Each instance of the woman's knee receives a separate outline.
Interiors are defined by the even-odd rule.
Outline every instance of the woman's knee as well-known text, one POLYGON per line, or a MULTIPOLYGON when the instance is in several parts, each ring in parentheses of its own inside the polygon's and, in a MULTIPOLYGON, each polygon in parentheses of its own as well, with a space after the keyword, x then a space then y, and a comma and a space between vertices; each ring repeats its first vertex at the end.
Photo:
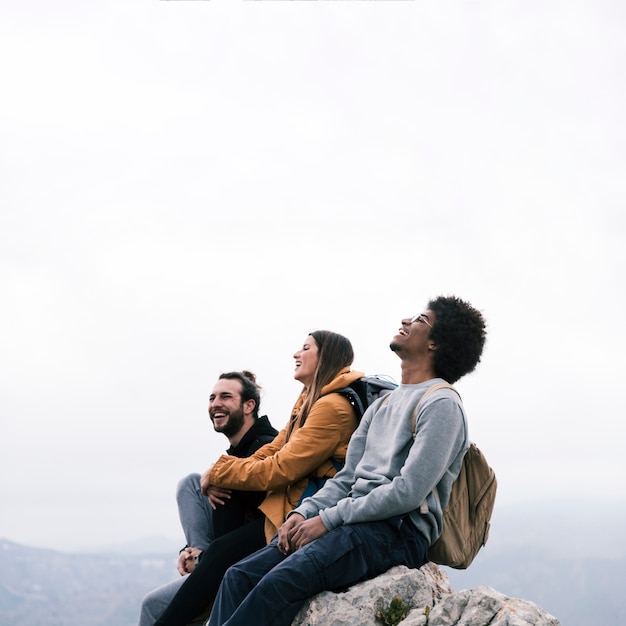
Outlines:
POLYGON ((141 605, 139 626, 151 624, 158 618, 163 610, 164 604, 159 593, 161 589, 156 589, 147 593, 144 597, 141 605))
POLYGON ((157 619, 161 616, 187 578, 188 577, 180 577, 147 593, 142 600, 141 611, 140 626, 148 625, 152 626, 157 619))

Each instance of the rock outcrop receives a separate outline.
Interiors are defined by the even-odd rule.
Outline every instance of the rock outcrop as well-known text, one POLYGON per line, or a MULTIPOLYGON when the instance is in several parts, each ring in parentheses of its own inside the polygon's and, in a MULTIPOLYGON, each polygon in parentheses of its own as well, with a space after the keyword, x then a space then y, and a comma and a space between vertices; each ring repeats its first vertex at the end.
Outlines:
POLYGON ((482 626, 486 624, 493 626, 559 626, 559 620, 531 602, 509 597, 489 587, 479 587, 471 590, 455 591, 450 587, 447 576, 438 566, 430 563, 415 571, 402 566, 395 567, 375 579, 358 584, 341 593, 324 592, 310 599, 293 621, 292 626, 381 626, 384 622, 376 619, 377 612, 388 610, 394 598, 399 598, 402 604, 410 608, 400 626, 482 626))

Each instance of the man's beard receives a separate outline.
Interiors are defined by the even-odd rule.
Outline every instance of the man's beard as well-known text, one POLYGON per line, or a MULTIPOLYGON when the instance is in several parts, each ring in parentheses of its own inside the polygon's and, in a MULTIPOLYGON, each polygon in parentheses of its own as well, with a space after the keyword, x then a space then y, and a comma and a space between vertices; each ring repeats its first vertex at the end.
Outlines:
POLYGON ((242 427, 244 423, 244 416, 243 407, 241 406, 237 410, 230 412, 227 421, 223 426, 219 427, 214 426, 215 431, 224 434, 228 438, 234 436, 242 427))

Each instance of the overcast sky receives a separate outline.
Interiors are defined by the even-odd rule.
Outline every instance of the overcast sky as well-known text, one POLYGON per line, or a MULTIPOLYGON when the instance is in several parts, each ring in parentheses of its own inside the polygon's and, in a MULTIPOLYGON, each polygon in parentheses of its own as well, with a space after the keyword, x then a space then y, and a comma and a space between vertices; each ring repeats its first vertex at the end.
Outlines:
POLYGON ((301 387, 293 379, 293 353, 313 329, 326 328, 345 334, 354 342, 356 369, 399 377, 399 361, 387 348, 401 318, 422 311, 431 296, 457 294, 484 311, 490 330, 482 364, 458 384, 470 419, 471 438, 483 449, 499 477, 499 506, 536 499, 625 500, 624 410, 625 130, 626 11, 622 2, 287 2, 112 0, 5 0, 0 7, 0 537, 37 546, 74 549, 154 535, 181 539, 173 493, 178 477, 204 469, 228 446, 224 437, 213 432, 206 411, 208 395, 220 371, 252 368, 264 388, 262 409, 280 429, 301 387))

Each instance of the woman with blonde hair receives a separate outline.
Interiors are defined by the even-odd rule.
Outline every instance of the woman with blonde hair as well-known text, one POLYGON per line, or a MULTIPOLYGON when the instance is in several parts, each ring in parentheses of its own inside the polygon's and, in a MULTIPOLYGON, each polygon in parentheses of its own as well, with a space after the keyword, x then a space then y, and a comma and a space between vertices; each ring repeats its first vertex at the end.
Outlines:
POLYGON ((202 477, 202 488, 217 516, 230 490, 266 491, 267 495, 259 507, 260 517, 215 539, 207 549, 198 555, 197 564, 176 591, 164 612, 158 615, 151 605, 149 593, 144 600, 139 626, 185 626, 211 606, 225 572, 231 565, 266 545, 276 533, 288 513, 296 507, 304 496, 311 495, 343 465, 348 442, 358 423, 353 407, 343 395, 335 392, 362 377, 364 373, 350 370, 354 356, 351 341, 339 334, 323 330, 310 333, 302 346, 293 356, 295 360, 294 378, 303 384, 303 388, 293 408, 289 421, 272 442, 263 446, 250 457, 244 458, 222 455, 202 477))

